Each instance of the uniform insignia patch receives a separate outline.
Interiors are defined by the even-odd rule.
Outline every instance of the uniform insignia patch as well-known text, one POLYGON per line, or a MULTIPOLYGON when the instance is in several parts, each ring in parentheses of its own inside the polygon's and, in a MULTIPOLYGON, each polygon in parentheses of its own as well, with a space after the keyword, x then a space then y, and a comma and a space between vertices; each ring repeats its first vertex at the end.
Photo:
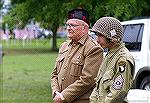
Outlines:
POLYGON ((119 72, 123 73, 125 71, 125 67, 123 66, 119 66, 119 72))
POLYGON ((119 64, 121 66, 125 66, 126 64, 126 62, 124 61, 120 61, 119 64))
POLYGON ((123 77, 121 76, 123 75, 120 75, 116 78, 115 79, 113 83, 113 88, 117 90, 120 90, 122 88, 124 81, 123 77))
POLYGON ((111 37, 116 35, 116 33, 115 29, 114 29, 110 31, 111 35, 111 37))

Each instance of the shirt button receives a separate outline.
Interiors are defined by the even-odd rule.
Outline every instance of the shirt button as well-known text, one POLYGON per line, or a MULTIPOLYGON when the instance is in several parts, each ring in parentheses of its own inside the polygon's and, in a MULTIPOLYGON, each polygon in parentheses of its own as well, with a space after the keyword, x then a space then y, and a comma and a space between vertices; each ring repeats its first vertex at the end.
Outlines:
POLYGON ((78 56, 77 59, 80 59, 81 57, 82 56, 78 56))
POLYGON ((109 92, 108 97, 112 97, 112 93, 110 93, 109 92))
POLYGON ((66 80, 64 79, 66 78, 62 78, 62 81, 66 80))
POLYGON ((76 64, 79 64, 79 61, 77 61, 76 64))

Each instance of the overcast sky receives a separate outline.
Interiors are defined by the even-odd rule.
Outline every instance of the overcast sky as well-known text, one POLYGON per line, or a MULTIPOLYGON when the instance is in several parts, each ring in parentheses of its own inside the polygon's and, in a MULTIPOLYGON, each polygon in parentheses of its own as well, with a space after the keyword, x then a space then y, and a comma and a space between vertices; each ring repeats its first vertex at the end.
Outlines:
POLYGON ((10 0, 3 0, 4 2, 4 4, 10 4, 10 0))

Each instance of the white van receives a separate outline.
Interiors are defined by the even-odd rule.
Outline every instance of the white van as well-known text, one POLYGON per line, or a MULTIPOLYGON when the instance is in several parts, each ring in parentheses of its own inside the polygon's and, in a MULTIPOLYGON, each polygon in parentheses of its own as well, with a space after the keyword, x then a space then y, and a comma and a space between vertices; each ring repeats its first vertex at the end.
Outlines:
POLYGON ((150 91, 150 18, 146 18, 148 19, 140 19, 132 20, 121 22, 124 28, 124 35, 123 40, 126 46, 132 54, 134 56, 135 62, 135 71, 134 84, 134 88, 138 89, 142 89, 150 91))

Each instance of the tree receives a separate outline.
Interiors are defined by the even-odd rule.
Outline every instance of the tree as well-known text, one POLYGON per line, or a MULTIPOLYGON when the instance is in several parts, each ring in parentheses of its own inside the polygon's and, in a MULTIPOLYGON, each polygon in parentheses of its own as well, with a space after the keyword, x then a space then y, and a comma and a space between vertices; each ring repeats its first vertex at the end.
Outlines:
POLYGON ((14 8, 13 8, 5 18, 5 23, 6 21, 9 25, 9 28, 13 29, 16 25, 21 28, 22 28, 27 24, 29 20, 33 19, 38 22, 45 28, 52 30, 53 34, 53 43, 52 50, 57 50, 56 43, 56 33, 59 26, 64 24, 65 20, 68 10, 72 9, 73 8, 81 7, 81 8, 85 6, 86 7, 90 7, 90 3, 93 0, 88 0, 89 2, 87 4, 85 0, 71 0, 73 1, 67 0, 42 0, 42 3, 41 0, 12 0, 12 4, 14 8), (85 4, 87 5, 82 5, 85 4))
POLYGON ((0 1, 0 9, 1 9, 3 5, 3 1, 1 0, 0 1))
POLYGON ((10 12, 5 18, 5 22, 8 22, 11 29, 15 27, 16 25, 21 28, 22 28, 27 24, 29 20, 33 19, 41 24, 41 26, 42 26, 47 29, 52 30, 53 34, 53 43, 52 50, 56 50, 57 49, 56 42, 56 33, 59 26, 64 23, 64 19, 66 14, 65 8, 64 10, 62 3, 63 4, 68 1, 67 0, 62 1, 56 0, 23 0, 12 0, 13 9, 10 12))
POLYGON ((149 13, 150 9, 150 1, 148 0, 136 0, 136 7, 137 11, 141 13, 141 16, 150 16, 150 11, 149 13))
POLYGON ((106 16, 112 16, 117 18, 122 21, 125 20, 127 20, 137 16, 146 15, 144 14, 148 15, 149 13, 150 8, 149 1, 145 0, 118 0, 92 0, 41 0, 11 0, 12 2, 13 8, 5 18, 5 22, 7 22, 8 23, 10 28, 14 28, 15 25, 17 25, 22 28, 23 27, 27 24, 29 20, 34 20, 40 23, 43 27, 47 29, 52 30, 53 34, 53 43, 52 50, 57 50, 56 41, 56 33, 59 26, 64 25, 66 18, 67 13, 70 9, 77 8, 83 8, 89 11, 89 12, 91 16, 91 27, 95 22, 95 21, 101 17, 106 16), (144 4, 140 3, 144 1, 144 4), (141 6, 139 5, 142 4, 141 6))

